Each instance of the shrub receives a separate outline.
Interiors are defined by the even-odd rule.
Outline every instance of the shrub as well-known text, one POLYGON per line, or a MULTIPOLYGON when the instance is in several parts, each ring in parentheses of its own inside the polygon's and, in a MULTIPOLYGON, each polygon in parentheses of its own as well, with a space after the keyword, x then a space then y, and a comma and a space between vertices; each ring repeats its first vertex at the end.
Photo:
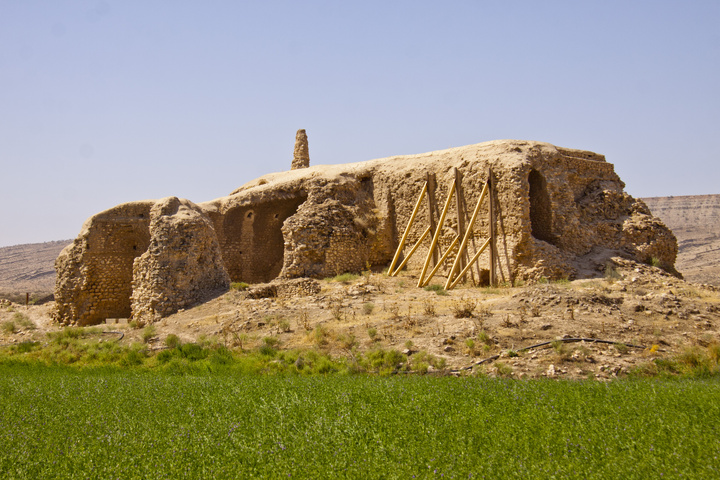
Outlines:
POLYGON ((200 345, 196 343, 187 343, 187 344, 180 345, 178 349, 182 357, 187 359, 190 361, 194 361, 201 360, 207 357, 208 353, 207 349, 205 349, 200 345))
POLYGON ((386 350, 378 348, 379 349, 372 350, 366 353, 361 362, 369 371, 373 371, 382 374, 387 374, 391 373, 400 367, 405 362, 406 358, 402 353, 394 349, 386 350))
POLYGON ((28 316, 21 312, 16 312, 13 316, 13 320, 16 325, 26 330, 33 330, 37 328, 34 322, 27 317, 28 316))
POLYGON ((373 327, 369 327, 367 331, 368 335, 371 340, 372 341, 376 341, 377 335, 377 329, 373 327))
POLYGON ((327 338, 329 333, 326 327, 322 324, 318 324, 315 328, 312 333, 312 338, 314 342, 317 346, 323 346, 327 344, 327 338))
POLYGON ((143 364, 143 362, 147 355, 145 348, 138 344, 133 344, 130 348, 126 350, 124 355, 120 361, 120 365, 126 367, 131 366, 135 366, 143 364))
POLYGON ((344 273, 336 276, 330 279, 330 281, 335 282, 337 282, 345 284, 355 280, 359 278, 360 277, 356 274, 350 273, 344 273))
POLYGON ((369 315, 372 314, 373 311, 375 306, 372 302, 365 302, 367 303, 363 304, 363 312, 365 315, 369 315))
POLYGON ((475 309, 477 306, 477 301, 473 299, 469 299, 462 297, 461 299, 452 302, 451 309, 456 319, 457 318, 471 318, 475 309))
POLYGON ((154 338, 157 334, 156 330, 154 325, 148 325, 148 326, 144 328, 144 330, 142 334, 142 339, 144 343, 147 343, 154 338))
POLYGON ((38 342, 32 341, 25 341, 15 346, 15 352, 20 354, 27 353, 36 349, 42 345, 38 342))
POLYGON ((476 336, 477 340, 481 342, 486 345, 491 345, 494 343, 491 337, 484 331, 480 331, 476 336))
POLYGON ((229 285, 232 290, 243 291, 247 290, 250 286, 250 285, 244 282, 233 282, 229 285))
POLYGON ((290 324, 288 320, 284 318, 280 318, 277 322, 277 326, 279 331, 282 332, 290 332, 291 330, 290 324))
POLYGON ((512 376, 513 372, 513 370, 511 366, 499 361, 495 364, 496 371, 498 376, 504 377, 508 377, 512 376))
POLYGON ((354 334, 350 333, 340 335, 338 339, 342 348, 349 351, 353 349, 358 343, 354 334))
POLYGON ((435 302, 431 300, 425 300, 423 303, 423 309, 425 314, 431 316, 435 316, 436 314, 435 302))
POLYGON ((181 341, 179 337, 177 335, 173 334, 169 334, 166 338, 165 340, 165 344, 168 348, 173 349, 177 348, 181 346, 181 341))
POLYGON ((622 275, 618 271, 612 262, 607 262, 605 266, 604 277, 608 282, 614 282, 622 279, 622 275))
POLYGON ((12 320, 7 320, 2 323, 2 331, 8 334, 16 333, 17 329, 17 328, 15 324, 12 320))

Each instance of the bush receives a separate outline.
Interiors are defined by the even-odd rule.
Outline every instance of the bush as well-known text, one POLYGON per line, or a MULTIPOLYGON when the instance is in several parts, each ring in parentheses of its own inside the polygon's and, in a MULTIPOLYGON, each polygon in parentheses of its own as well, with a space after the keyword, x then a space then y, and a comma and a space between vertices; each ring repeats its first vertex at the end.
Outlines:
POLYGON ((9 320, 2 322, 2 331, 8 334, 16 333, 17 329, 17 328, 14 322, 10 320, 9 320))
POLYGON ((330 335, 327 329, 323 324, 318 324, 312 332, 312 338, 314 342, 318 346, 323 346, 327 344, 327 337, 330 335))
POLYGON ((373 327, 369 327, 367 331, 369 337, 371 341, 376 341, 377 337, 377 329, 373 327))
POLYGON ((459 300, 452 302, 451 309, 456 319, 457 318, 469 318, 473 317, 473 313, 477 306, 477 301, 473 299, 468 299, 463 297, 459 300))
POLYGON ((154 338, 157 334, 156 330, 154 325, 148 325, 144 330, 142 335, 142 339, 144 343, 147 343, 154 338))
POLYGON ((177 335, 173 334, 169 334, 166 338, 165 341, 165 345, 169 348, 173 349, 177 348, 181 346, 181 342, 180 339, 177 335))
POLYGON ((23 329, 28 330, 33 330, 37 328, 34 322, 28 318, 25 314, 20 312, 16 312, 13 316, 12 321, 18 326, 23 329))
POLYGON ((244 282, 233 282, 229 285, 232 290, 243 291, 247 290, 250 286, 250 285, 244 282))
POLYGON ((339 275, 338 275, 330 279, 330 281, 334 282, 345 283, 343 284, 348 283, 355 280, 359 278, 359 275, 351 273, 344 273, 339 275))
POLYGON ((208 351, 200 345, 196 343, 187 343, 187 344, 180 345, 178 349, 182 357, 190 361, 196 361, 204 359, 208 356, 208 351))

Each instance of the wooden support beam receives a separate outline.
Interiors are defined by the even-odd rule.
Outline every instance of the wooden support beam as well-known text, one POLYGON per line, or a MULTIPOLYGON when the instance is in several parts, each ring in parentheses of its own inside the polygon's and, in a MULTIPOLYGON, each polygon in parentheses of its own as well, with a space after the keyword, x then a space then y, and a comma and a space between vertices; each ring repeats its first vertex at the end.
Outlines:
POLYGON ((421 286, 426 286, 430 281, 453 250, 456 245, 458 244, 460 237, 456 235, 456 237, 448 248, 444 255, 442 256, 440 260, 435 266, 421 286))
POLYGON ((496 250, 495 211, 495 181, 492 169, 488 169, 489 196, 489 209, 490 251, 490 286, 497 286, 496 261, 497 254, 496 250))
POLYGON ((430 234, 430 227, 428 227, 421 236, 412 248, 401 264, 397 268, 394 272, 390 273, 389 272, 389 276, 393 277, 397 275, 398 272, 402 269, 412 256, 420 245, 423 240, 430 234))
POLYGON ((441 234, 445 218, 455 190, 455 182, 453 178, 443 210, 433 237, 433 240, 429 251, 417 285, 419 288, 423 284, 425 275, 428 269, 430 261, 441 234))
POLYGON ((392 273, 395 265, 398 260, 404 246, 407 238, 416 216, 418 212, 422 201, 427 191, 428 186, 428 182, 425 182, 422 190, 417 200, 408 223, 404 233, 388 270, 388 274, 392 273))
MULTIPOLYGON (((454 167, 456 187, 456 212, 457 232, 458 236, 462 236, 466 229, 465 224, 465 209, 463 208, 464 200, 464 192, 462 186, 463 175, 461 171, 454 167)), ((460 260, 460 268, 464 267, 466 258, 465 252, 458 252, 458 257, 460 260)), ((470 272, 472 276, 472 270, 470 272)))
POLYGON ((483 188, 466 230, 458 252, 458 254, 448 276, 445 286, 446 291, 454 279, 454 274, 457 270, 459 266, 459 260, 466 249, 468 241, 472 235, 474 223, 479 212, 482 203, 488 191, 488 183, 486 182, 483 188))
POLYGON ((479 257, 488 246, 491 243, 489 238, 476 253, 460 274, 456 278, 454 282, 445 290, 453 289, 459 282, 463 274, 476 262, 479 257))
MULTIPOLYGON (((435 215, 437 210, 436 195, 436 189, 437 185, 435 173, 428 173, 427 175, 428 193, 428 214, 429 224, 432 233, 436 231, 436 219, 435 215)), ((437 252, 434 249, 432 251, 433 260, 436 264, 438 260, 437 252)))

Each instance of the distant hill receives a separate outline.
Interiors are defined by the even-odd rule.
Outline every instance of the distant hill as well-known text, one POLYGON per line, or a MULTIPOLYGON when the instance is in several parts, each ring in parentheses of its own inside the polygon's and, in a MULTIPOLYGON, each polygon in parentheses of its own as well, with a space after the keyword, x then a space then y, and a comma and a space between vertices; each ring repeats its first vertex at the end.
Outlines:
POLYGON ((678 239, 679 251, 676 267, 689 281, 697 283, 706 283, 720 286, 720 195, 700 195, 696 196, 677 196, 642 198, 655 216, 659 217, 668 227, 672 229, 678 239))
POLYGON ((55 276, 54 261, 64 247, 72 242, 72 240, 63 240, 42 243, 18 245, 6 247, 0 247, 0 293, 19 293, 49 294, 54 290, 55 276))

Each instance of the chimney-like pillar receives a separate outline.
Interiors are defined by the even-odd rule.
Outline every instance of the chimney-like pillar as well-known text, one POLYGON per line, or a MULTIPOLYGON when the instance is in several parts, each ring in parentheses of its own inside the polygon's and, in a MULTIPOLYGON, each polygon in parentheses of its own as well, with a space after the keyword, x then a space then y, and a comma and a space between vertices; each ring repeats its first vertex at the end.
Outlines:
POLYGON ((294 153, 291 169, 294 170, 309 167, 309 152, 307 135, 305 129, 299 129, 296 134, 294 153))

